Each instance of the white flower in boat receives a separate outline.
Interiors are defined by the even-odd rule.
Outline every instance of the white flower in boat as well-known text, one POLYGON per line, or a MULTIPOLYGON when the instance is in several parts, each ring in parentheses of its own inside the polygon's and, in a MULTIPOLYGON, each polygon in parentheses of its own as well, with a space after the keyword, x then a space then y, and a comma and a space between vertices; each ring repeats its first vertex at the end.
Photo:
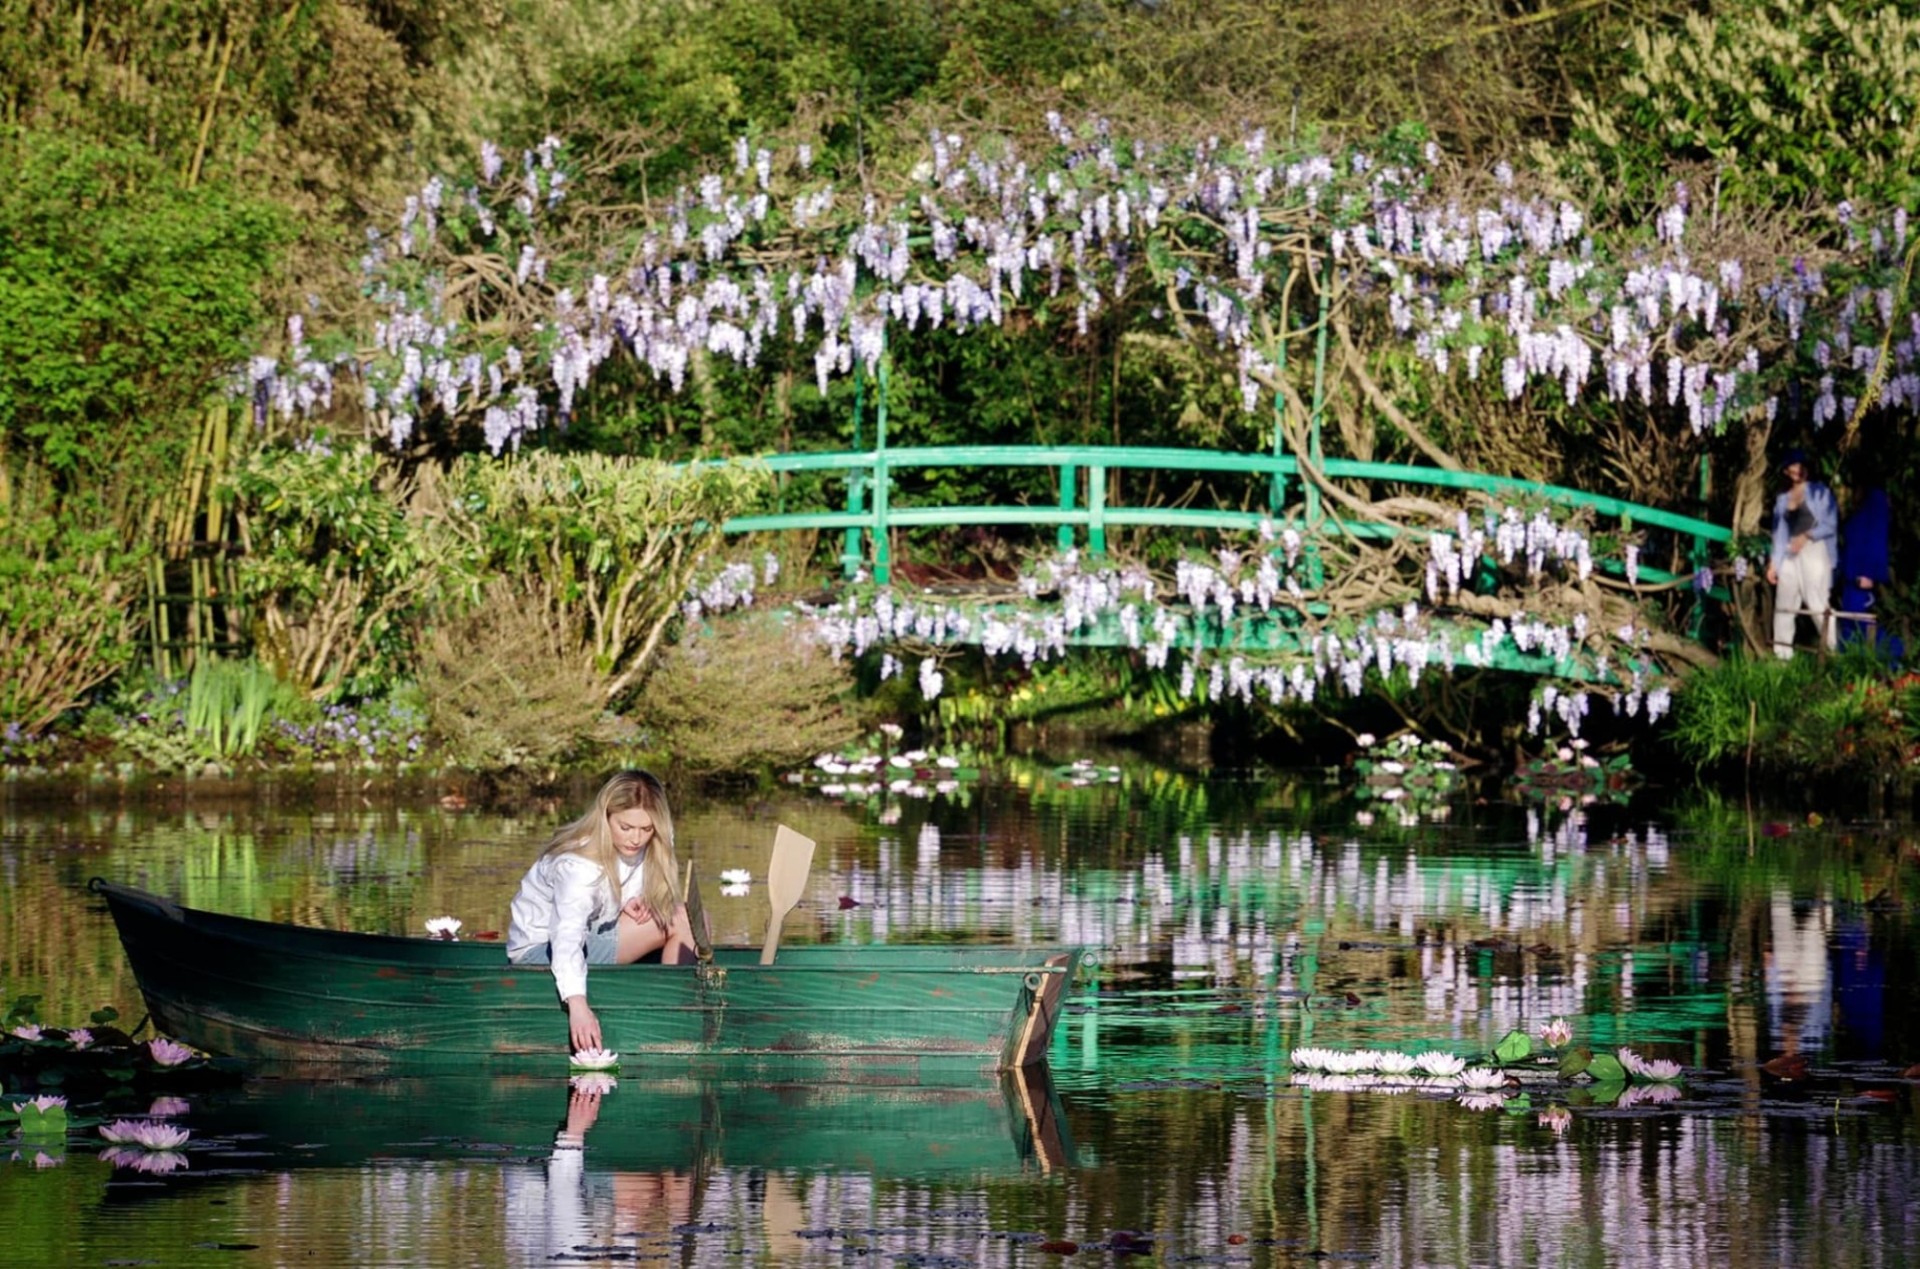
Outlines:
POLYGON ((1383 1051, 1378 1055, 1377 1068, 1383 1075, 1396 1076, 1411 1075, 1417 1068, 1416 1059, 1411 1055, 1398 1051, 1383 1051))
POLYGON ((741 868, 723 870, 720 874, 720 879, 724 885, 746 886, 751 883, 752 877, 749 870, 741 868))
POLYGON ((99 1131, 104 1139, 116 1145, 132 1145, 151 1150, 171 1150, 185 1144, 191 1135, 189 1130, 174 1125, 146 1120, 122 1119, 101 1126, 99 1131))
POLYGON ((454 940, 463 924, 459 919, 451 916, 441 916, 426 920, 425 926, 431 936, 438 939, 454 940))
POLYGON ((154 1099, 147 1112, 150 1117, 164 1118, 190 1113, 191 1107, 187 1101, 178 1097, 165 1096, 154 1099))
POLYGON ((1554 1018, 1540 1028, 1539 1037, 1543 1044, 1550 1048, 1560 1048, 1570 1043, 1572 1038, 1571 1027, 1564 1018, 1554 1018))
POLYGON ((148 1043, 148 1047, 151 1057, 157 1064, 167 1067, 179 1065, 190 1060, 196 1056, 194 1050, 167 1037, 158 1037, 148 1043))
POLYGON ((1457 1099, 1459 1105, 1468 1110, 1481 1111, 1497 1110, 1505 1106, 1505 1099, 1501 1094, 1482 1092, 1463 1092, 1457 1099))
POLYGON ((82 1028, 69 1031, 67 1038, 76 1051, 88 1049, 93 1044, 93 1036, 89 1030, 82 1028))
POLYGON ((570 1056, 570 1064, 573 1069, 594 1071, 611 1069, 618 1066, 620 1054, 601 1048, 578 1050, 570 1056))
POLYGON ((719 893, 724 897, 733 898, 745 897, 750 894, 750 885, 743 883, 722 883, 719 893))
POLYGON ((600 1072, 589 1072, 571 1075, 569 1083, 572 1090, 585 1094, 601 1096, 611 1093, 617 1088, 618 1080, 611 1075, 600 1072))
POLYGON ((66 1097, 54 1095, 41 1095, 28 1100, 25 1104, 33 1107, 42 1113, 55 1109, 64 1109, 68 1103, 66 1097))
POLYGON ((1420 1054, 1416 1058, 1416 1065, 1423 1072, 1429 1075, 1452 1078, 1458 1076, 1465 1068, 1465 1060, 1451 1053, 1435 1051, 1420 1054))
POLYGON ((39 1041, 42 1037, 42 1030, 38 1025, 29 1023, 13 1027, 10 1034, 17 1038, 30 1041, 39 1041))
POLYGON ((1485 1067, 1471 1067, 1460 1073, 1459 1082, 1466 1089, 1478 1091, 1489 1091, 1504 1088, 1507 1079, 1504 1073, 1496 1069, 1485 1067))

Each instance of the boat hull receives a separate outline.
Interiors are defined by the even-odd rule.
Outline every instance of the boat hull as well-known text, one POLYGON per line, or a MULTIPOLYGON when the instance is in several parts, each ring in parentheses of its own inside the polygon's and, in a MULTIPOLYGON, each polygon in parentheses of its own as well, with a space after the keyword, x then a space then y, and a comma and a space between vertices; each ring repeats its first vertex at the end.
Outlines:
MULTIPOLYGON (((419 1069, 566 1053, 567 1021, 547 968, 510 966, 500 945, 337 932, 203 912, 146 892, 96 879, 89 888, 104 898, 156 1027, 209 1052, 245 1059, 419 1069)), ((632 1064, 661 1059, 804 1060, 818 1067, 859 1066, 865 1076, 913 1081, 923 1065, 1010 1069, 1042 1061, 1082 951, 1076 948, 945 945, 795 945, 782 948, 775 965, 760 966, 756 948, 717 948, 710 966, 639 965, 593 968, 588 989, 607 1046, 632 1064)))

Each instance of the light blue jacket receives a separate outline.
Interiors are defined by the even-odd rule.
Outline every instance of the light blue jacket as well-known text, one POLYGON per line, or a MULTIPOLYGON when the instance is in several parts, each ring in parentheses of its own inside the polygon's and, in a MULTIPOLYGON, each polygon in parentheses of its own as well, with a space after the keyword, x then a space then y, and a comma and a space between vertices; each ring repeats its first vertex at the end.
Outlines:
MULTIPOLYGON (((1811 540, 1826 543, 1830 560, 1834 558, 1833 545, 1838 529, 1837 502, 1830 488, 1822 482, 1808 481, 1806 485, 1805 505, 1813 515, 1814 524, 1809 536, 1811 540)), ((1792 535, 1789 528, 1788 493, 1781 492, 1774 503, 1771 562, 1776 566, 1789 558, 1789 543, 1792 535)))

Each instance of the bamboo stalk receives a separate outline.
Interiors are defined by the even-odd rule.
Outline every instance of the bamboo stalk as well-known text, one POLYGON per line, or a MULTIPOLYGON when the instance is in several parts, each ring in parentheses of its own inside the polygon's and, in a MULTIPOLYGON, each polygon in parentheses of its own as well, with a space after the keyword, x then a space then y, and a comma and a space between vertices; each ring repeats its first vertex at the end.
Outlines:
POLYGON ((197 186, 206 152, 219 98, 230 66, 236 40, 230 30, 222 54, 220 64, 201 124, 197 144, 187 176, 187 187, 192 188, 197 186))

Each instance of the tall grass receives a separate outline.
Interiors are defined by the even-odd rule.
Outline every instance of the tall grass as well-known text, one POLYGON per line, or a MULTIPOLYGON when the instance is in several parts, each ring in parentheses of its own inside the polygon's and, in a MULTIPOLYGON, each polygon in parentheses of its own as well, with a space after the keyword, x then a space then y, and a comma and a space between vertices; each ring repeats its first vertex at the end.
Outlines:
POLYGON ((224 758, 250 755, 257 749, 265 725, 289 690, 270 670, 256 661, 234 661, 213 657, 200 657, 189 679, 183 713, 188 734, 215 755, 224 758))

